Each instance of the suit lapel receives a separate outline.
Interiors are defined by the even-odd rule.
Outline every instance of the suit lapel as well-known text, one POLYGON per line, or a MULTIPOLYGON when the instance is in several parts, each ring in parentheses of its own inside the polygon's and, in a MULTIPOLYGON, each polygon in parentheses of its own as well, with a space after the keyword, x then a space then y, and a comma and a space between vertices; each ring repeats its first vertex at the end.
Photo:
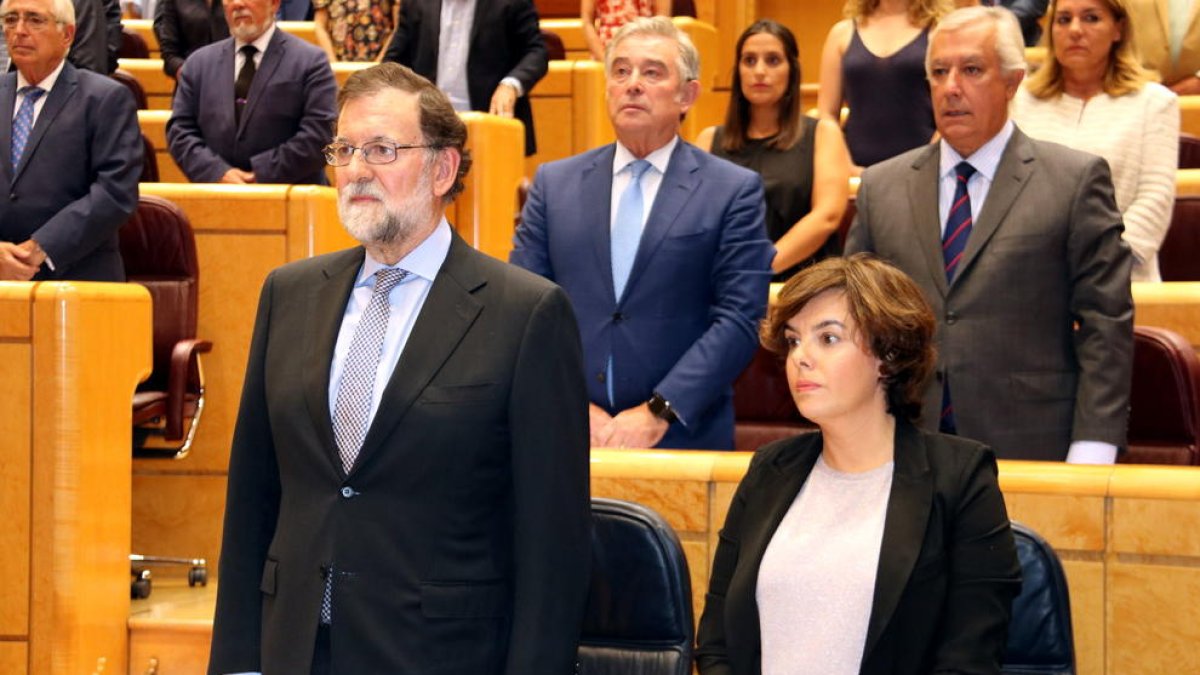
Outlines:
POLYGON ((13 183, 14 168, 11 164, 12 144, 12 125, 11 121, 15 115, 16 81, 16 76, 15 72, 6 75, 0 84, 0 114, 7 113, 6 119, 8 123, 0 124, 0 168, 0 175, 4 176, 8 184, 13 183))
POLYGON ((635 286, 640 275, 648 268, 656 250, 671 229, 680 213, 701 182, 696 173, 699 168, 699 163, 694 153, 701 152, 679 139, 669 162, 646 222, 626 286, 627 290, 635 286))
POLYGON ((379 448, 430 381, 454 351, 483 308, 483 303, 472 294, 486 283, 472 259, 469 246, 455 233, 446 260, 436 277, 381 399, 380 404, 351 473, 362 467, 379 448))
POLYGON ((277 27, 272 36, 258 66, 247 97, 247 101, 241 115, 238 130, 239 137, 243 134, 259 103, 263 97, 263 92, 273 78, 275 72, 284 58, 288 47, 283 30, 277 27))
MULTIPOLYGON (((20 162, 14 171, 13 184, 19 179, 49 127, 53 124, 56 118, 78 91, 78 71, 67 62, 50 92, 42 109, 39 114, 24 148, 20 162)), ((10 153, 8 157, 11 158, 11 138, 10 139, 10 153)), ((8 132, 11 137, 11 124, 8 132)))
POLYGON ((329 449, 327 455, 332 467, 340 476, 343 472, 333 433, 329 399, 330 373, 335 346, 347 303, 362 264, 365 252, 359 247, 331 259, 323 271, 324 279, 312 291, 310 316, 315 318, 311 330, 307 331, 307 353, 304 383, 305 397, 310 417, 315 425, 322 446, 329 449))
POLYGON ((944 298, 948 291, 941 241, 941 226, 938 205, 940 144, 932 144, 927 151, 920 153, 911 166, 913 170, 907 187, 911 212, 911 220, 915 228, 915 238, 926 259, 929 275, 944 298))
POLYGON ((922 548, 932 503, 933 490, 926 449, 921 436, 913 425, 897 420, 894 439, 894 470, 891 494, 888 503, 877 571, 874 597, 863 654, 865 664, 891 619, 906 587, 922 548))
POLYGON ((1032 174, 1034 157, 1027 138, 1019 129, 1015 129, 1001 157, 992 183, 983 206, 975 215, 974 223, 955 276, 956 284, 969 272, 972 264, 1004 219, 1032 174))
POLYGON ((616 301, 612 277, 611 248, 611 226, 612 172, 616 146, 611 144, 595 155, 595 162, 583 171, 580 181, 580 195, 595 196, 597 208, 583 208, 580 217, 583 221, 582 225, 594 254, 599 276, 607 291, 608 297, 612 297, 616 301))

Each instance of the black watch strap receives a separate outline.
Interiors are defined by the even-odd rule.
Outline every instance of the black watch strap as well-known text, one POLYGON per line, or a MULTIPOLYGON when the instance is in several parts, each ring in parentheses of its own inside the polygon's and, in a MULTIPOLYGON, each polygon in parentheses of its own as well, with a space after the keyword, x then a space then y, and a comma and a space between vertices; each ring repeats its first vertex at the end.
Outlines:
POLYGON ((655 392, 647 403, 649 411, 655 416, 670 423, 678 422, 678 417, 668 401, 663 397, 659 393, 655 392))

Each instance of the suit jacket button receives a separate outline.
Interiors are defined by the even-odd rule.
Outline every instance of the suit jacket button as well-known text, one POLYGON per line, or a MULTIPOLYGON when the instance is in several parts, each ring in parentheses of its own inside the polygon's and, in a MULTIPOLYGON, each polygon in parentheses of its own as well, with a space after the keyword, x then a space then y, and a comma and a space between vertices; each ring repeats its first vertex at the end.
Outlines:
POLYGON ((605 371, 600 371, 596 376, 597 381, 601 383, 606 383, 606 375, 605 371))
POLYGON ((346 486, 341 489, 341 494, 344 498, 349 499, 357 494, 350 486, 346 486))
POLYGON ((17 201, 18 197, 16 193, 14 192, 15 193, 10 193, 9 197, 10 201, 17 201))
POLYGON ((958 314, 953 311, 948 311, 945 316, 945 320, 948 325, 952 325, 956 323, 959 318, 958 314))
POLYGON ((619 324, 625 319, 624 315, 620 312, 615 312, 611 317, 614 324, 619 324))

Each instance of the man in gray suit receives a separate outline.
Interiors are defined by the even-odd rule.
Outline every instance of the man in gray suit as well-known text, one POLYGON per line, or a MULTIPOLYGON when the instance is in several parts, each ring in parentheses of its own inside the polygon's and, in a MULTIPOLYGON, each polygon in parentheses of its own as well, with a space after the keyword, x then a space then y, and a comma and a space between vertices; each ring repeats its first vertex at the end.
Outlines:
POLYGON ((974 7, 951 12, 932 33, 926 62, 940 140, 865 170, 857 199, 858 215, 848 239, 847 252, 874 251, 893 262, 920 283, 940 320, 937 377, 928 385, 923 425, 984 441, 1002 458, 1111 463, 1125 441, 1132 355, 1131 251, 1121 238, 1123 224, 1115 205, 1109 168, 1102 158, 1026 137, 1008 118, 1007 107, 1024 75, 1020 27, 1007 9, 974 7))

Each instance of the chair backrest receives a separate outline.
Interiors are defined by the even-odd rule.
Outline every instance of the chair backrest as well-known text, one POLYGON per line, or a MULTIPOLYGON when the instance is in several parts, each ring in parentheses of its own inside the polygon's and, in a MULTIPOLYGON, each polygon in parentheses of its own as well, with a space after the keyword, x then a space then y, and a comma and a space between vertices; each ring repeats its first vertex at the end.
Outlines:
POLYGON ((159 182, 159 174, 156 150, 152 142, 146 134, 142 132, 143 156, 143 164, 139 182, 159 182))
POLYGON ((694 0, 672 0, 671 7, 671 12, 672 16, 683 16, 696 18, 697 14, 694 0))
POLYGON ((1200 361, 1193 347, 1180 335, 1164 328, 1137 326, 1134 331, 1134 355, 1127 451, 1120 458, 1121 463, 1158 464, 1200 464, 1200 361))
POLYGON ((144 110, 148 109, 148 100, 144 89, 141 84, 131 72, 118 68, 110 76, 126 87, 133 94, 137 110, 144 110))
POLYGON ((691 587, 687 562, 676 534, 659 514, 641 505, 612 499, 592 498, 593 554, 590 588, 579 650, 579 675, 690 675, 692 666, 693 624, 691 587))
POLYGON ((1175 199, 1172 219, 1158 256, 1161 275, 1164 281, 1200 281, 1200 195, 1177 195, 1175 199))
POLYGON ((150 58, 150 52, 147 44, 143 37, 133 29, 123 26, 122 31, 121 42, 117 54, 118 58, 129 58, 146 59, 150 58))
POLYGON ((1073 675, 1075 671, 1074 647, 1068 586, 1061 564, 1055 552, 1044 539, 1031 529, 1014 521, 1012 528, 1022 572, 1022 590, 1014 601, 1008 632, 1008 640, 1001 672, 1012 675, 1073 675))
POLYGON ((150 377, 139 389, 165 390, 172 350, 178 341, 196 337, 198 305, 198 277, 199 269, 194 235, 188 218, 175 204, 159 196, 141 194, 136 212, 120 230, 120 248, 128 281, 143 284, 151 294, 153 310, 153 339, 154 369, 150 377))
POLYGON ((1178 167, 1180 169, 1200 169, 1200 137, 1185 133, 1181 133, 1180 137, 1178 167))
POLYGON ((557 34, 547 30, 542 30, 541 34, 547 50, 548 60, 562 60, 566 59, 566 53, 564 43, 561 37, 557 34))

